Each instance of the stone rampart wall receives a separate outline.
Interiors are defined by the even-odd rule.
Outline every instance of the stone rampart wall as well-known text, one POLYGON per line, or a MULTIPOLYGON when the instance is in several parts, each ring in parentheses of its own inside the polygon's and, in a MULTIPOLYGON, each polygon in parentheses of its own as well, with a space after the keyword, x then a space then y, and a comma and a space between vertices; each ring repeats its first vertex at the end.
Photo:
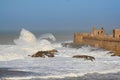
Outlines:
POLYGON ((114 38, 108 37, 94 37, 89 35, 85 36, 87 35, 77 34, 75 34, 74 37, 74 43, 80 44, 84 44, 89 45, 100 48, 105 48, 103 49, 109 50, 115 53, 115 55, 120 55, 120 40, 115 40, 114 38))

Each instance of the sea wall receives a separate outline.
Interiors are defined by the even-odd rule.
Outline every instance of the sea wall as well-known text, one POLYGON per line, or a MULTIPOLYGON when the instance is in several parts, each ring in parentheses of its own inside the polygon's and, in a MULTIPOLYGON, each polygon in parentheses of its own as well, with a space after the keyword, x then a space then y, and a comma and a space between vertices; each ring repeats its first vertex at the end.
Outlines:
POLYGON ((90 34, 85 33, 83 34, 79 33, 75 33, 74 36, 74 41, 72 41, 76 44, 84 44, 96 47, 101 48, 105 48, 103 49, 109 50, 115 53, 115 55, 116 55, 120 56, 120 40, 116 40, 116 39, 109 36, 96 36, 96 37, 90 34))

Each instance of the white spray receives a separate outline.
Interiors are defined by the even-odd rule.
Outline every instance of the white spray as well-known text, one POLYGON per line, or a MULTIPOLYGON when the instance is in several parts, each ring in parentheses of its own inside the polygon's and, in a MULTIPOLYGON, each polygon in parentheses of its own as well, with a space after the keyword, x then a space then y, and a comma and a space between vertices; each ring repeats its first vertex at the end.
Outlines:
POLYGON ((50 50, 54 49, 54 48, 51 43, 48 39, 50 39, 54 41, 55 41, 55 37, 51 34, 50 33, 48 34, 42 35, 38 40, 35 35, 29 31, 25 29, 22 29, 20 33, 20 34, 19 38, 14 40, 14 43, 17 45, 7 45, 3 47, 2 45, 2 50, 0 52, 0 61, 4 61, 18 59, 24 59, 24 58, 29 56, 27 55, 31 55, 37 52, 38 51, 43 51, 50 50))

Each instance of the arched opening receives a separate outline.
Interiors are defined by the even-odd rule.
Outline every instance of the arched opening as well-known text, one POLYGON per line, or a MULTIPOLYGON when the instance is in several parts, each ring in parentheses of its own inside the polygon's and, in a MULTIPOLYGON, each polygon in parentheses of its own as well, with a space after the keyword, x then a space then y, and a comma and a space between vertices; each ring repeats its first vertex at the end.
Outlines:
POLYGON ((101 35, 103 32, 104 31, 101 31, 101 35))
POLYGON ((99 31, 98 34, 99 36, 99 31))
POLYGON ((115 30, 113 30, 113 37, 115 37, 115 30))

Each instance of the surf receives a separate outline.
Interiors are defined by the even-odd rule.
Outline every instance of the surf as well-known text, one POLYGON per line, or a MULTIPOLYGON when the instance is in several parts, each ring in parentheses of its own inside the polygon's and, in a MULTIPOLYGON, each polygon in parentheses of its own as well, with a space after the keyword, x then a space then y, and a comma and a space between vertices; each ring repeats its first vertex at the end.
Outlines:
POLYGON ((21 31, 18 39, 14 39, 13 42, 14 40, 15 45, 1 45, 1 49, 2 48, 0 52, 0 61, 6 61, 18 59, 23 59, 27 57, 29 55, 31 55, 39 51, 45 51, 54 49, 54 48, 50 41, 54 41, 56 40, 54 36, 55 35, 50 34, 52 33, 41 34, 39 38, 35 38, 37 37, 31 32, 23 28, 21 31))
POLYGON ((21 75, 14 75, 14 77, 10 74, 3 78, 8 79, 32 79, 39 78, 43 79, 56 78, 75 77, 83 76, 90 73, 92 74, 96 73, 105 74, 112 73, 116 73, 120 71, 120 62, 119 64, 120 57, 116 56, 110 56, 109 51, 103 49, 91 47, 92 46, 83 46, 80 48, 76 48, 64 47, 62 46, 62 42, 54 42, 56 39, 53 34, 50 33, 42 34, 38 37, 37 37, 31 32, 25 29, 22 29, 18 38, 13 40, 15 44, 13 45, 0 45, 0 67, 3 68, 9 68, 9 70, 18 71, 23 71, 26 73, 30 73, 30 75, 28 75, 26 74, 21 77, 18 77, 21 75), (41 51, 50 50, 52 49, 57 49, 58 51, 54 58, 33 58, 27 55, 30 55, 36 53, 37 51, 41 51), (71 57, 75 55, 88 55, 92 56, 96 58, 93 62, 91 61, 86 60, 82 59, 76 59, 71 57), (9 78, 6 77, 9 76, 9 78))

